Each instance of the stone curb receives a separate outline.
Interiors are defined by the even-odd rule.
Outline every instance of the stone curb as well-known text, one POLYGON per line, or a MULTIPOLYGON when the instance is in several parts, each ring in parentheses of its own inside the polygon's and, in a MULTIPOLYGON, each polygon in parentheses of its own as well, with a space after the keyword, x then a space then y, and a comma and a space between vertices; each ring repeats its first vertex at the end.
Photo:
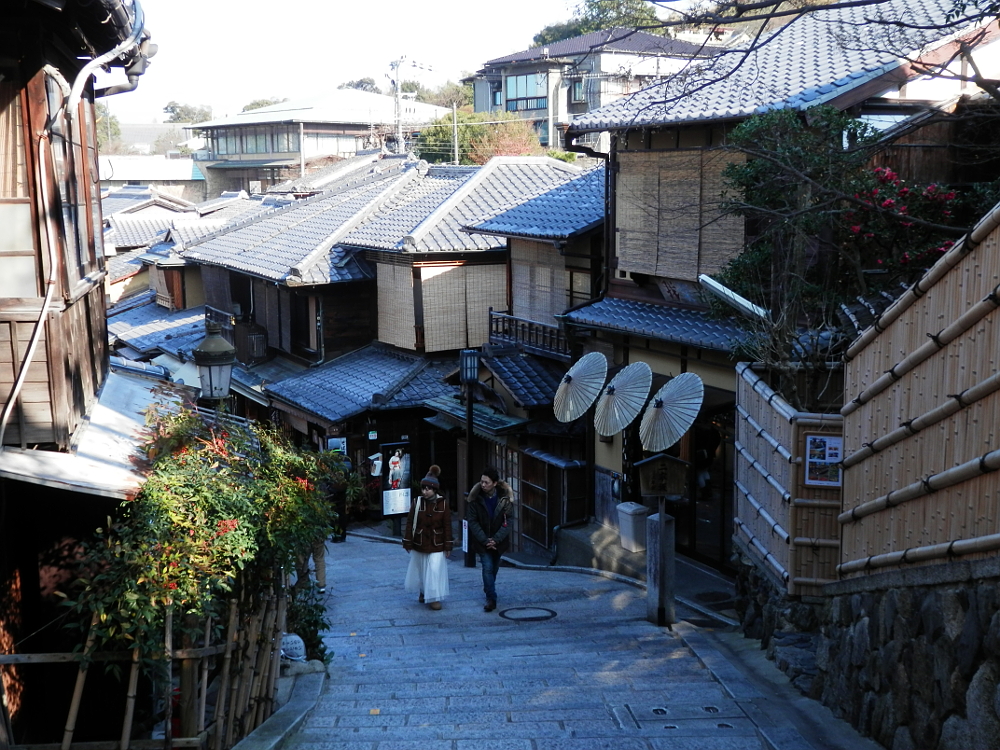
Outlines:
POLYGON ((322 693, 326 675, 326 671, 303 674, 296 676, 294 685, 289 701, 267 719, 246 737, 235 745, 232 750, 278 750, 286 738, 296 730, 308 714, 316 705, 322 693))

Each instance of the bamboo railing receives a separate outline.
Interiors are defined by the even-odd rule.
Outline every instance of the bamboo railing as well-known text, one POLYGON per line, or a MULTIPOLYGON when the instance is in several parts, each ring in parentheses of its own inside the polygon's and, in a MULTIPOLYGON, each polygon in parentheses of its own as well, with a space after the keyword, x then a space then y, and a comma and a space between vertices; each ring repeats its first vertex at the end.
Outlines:
MULTIPOLYGON (((65 723, 62 741, 58 744, 9 744, 12 750, 152 750, 175 748, 203 748, 207 750, 227 750, 263 723, 273 712, 277 681, 280 671, 281 638, 286 625, 287 599, 283 591, 278 594, 270 593, 258 602, 230 600, 225 639, 219 643, 211 643, 213 629, 210 617, 205 621, 201 647, 187 641, 179 648, 173 648, 173 614, 170 607, 166 607, 162 658, 169 663, 170 679, 161 679, 164 738, 137 738, 134 722, 140 671, 139 652, 94 652, 96 614, 82 653, 46 653, 0 654, 0 670, 15 667, 28 668, 32 665, 75 662, 79 665, 65 723), (124 720, 119 735, 114 739, 73 743, 89 666, 125 660, 130 663, 125 694, 124 720), (177 701, 182 736, 172 737, 175 675, 180 678, 180 690, 177 701), (215 671, 219 685, 215 707, 209 720, 210 674, 215 671)), ((9 737, 10 718, 3 709, 2 684, 0 679, 0 712, 9 737)))
POLYGON ((842 417, 838 415, 799 412, 789 405, 756 374, 747 362, 737 365, 736 507, 734 537, 747 553, 781 582, 789 595, 818 595, 823 585, 835 579, 840 545, 839 528, 835 519, 841 509, 840 490, 833 473, 826 484, 809 484, 807 475, 810 465, 808 450, 810 437, 838 440, 842 437, 842 417))
POLYGON ((849 348, 846 378, 844 486, 845 508, 838 518, 842 528, 843 544, 839 575, 850 578, 871 571, 998 555, 1000 538, 996 531, 1000 517, 1000 435, 1000 375, 997 362, 997 327, 1000 321, 1000 213, 999 206, 946 254, 849 348))

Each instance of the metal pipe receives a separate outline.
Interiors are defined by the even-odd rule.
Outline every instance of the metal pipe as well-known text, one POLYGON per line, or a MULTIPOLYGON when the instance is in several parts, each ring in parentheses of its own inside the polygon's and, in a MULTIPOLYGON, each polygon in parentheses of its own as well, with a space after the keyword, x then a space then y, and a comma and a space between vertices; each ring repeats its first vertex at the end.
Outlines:
POLYGON ((76 107, 80 100, 84 88, 92 73, 98 68, 111 61, 136 44, 144 29, 145 18, 139 0, 132 0, 134 9, 132 33, 127 39, 109 51, 89 61, 80 71, 77 75, 71 90, 67 107, 68 112, 74 112, 76 107))

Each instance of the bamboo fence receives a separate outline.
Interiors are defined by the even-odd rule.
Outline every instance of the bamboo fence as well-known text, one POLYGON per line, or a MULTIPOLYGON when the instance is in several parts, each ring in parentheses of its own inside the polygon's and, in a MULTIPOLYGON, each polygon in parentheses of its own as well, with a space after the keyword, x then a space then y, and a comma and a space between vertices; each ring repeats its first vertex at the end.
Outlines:
POLYGON ((960 556, 969 559, 995 556, 1000 548, 998 501, 1000 497, 1000 453, 996 432, 1000 423, 1000 375, 998 369, 1000 314, 1000 205, 956 245, 849 347, 846 377, 844 487, 845 511, 839 515, 844 541, 839 572, 845 578, 869 571, 943 562, 960 556))
POLYGON ((839 559, 840 538, 837 515, 841 508, 838 468, 825 460, 816 460, 817 445, 828 446, 831 458, 837 458, 839 441, 842 437, 842 419, 839 415, 800 412, 791 407, 756 374, 747 362, 737 365, 736 511, 734 537, 754 560, 785 584, 788 595, 819 595, 823 584, 836 580, 836 566, 839 559))
MULTIPOLYGON (((173 608, 166 607, 162 658, 169 660, 170 680, 160 678, 164 738, 137 738, 134 722, 140 666, 137 652, 95 652, 93 622, 82 653, 44 653, 0 654, 0 669, 27 668, 34 664, 78 662, 79 666, 65 722, 62 741, 58 744, 10 744, 11 750, 145 750, 177 748, 203 748, 207 750, 226 750, 245 737, 273 713, 276 684, 280 668, 281 637, 285 627, 287 600, 284 592, 277 595, 270 593, 258 602, 230 600, 225 640, 212 644, 212 618, 204 623, 202 645, 198 646, 186 638, 181 648, 173 648, 173 608), (118 738, 74 743, 74 736, 86 685, 88 667, 118 661, 129 661, 123 724, 118 738), (179 715, 180 736, 173 736, 175 704, 179 715), (209 676, 214 670, 219 690, 212 691, 209 676), (217 694, 214 708, 207 701, 213 691, 217 694)), ((11 717, 6 715, 0 682, 0 726, 11 727, 11 717)))

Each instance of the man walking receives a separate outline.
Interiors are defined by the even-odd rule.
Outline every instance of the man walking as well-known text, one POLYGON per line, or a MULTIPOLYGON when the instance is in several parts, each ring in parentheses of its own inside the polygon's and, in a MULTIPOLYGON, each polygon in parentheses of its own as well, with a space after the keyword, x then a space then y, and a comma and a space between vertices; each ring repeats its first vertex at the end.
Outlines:
POLYGON ((484 611, 491 612, 496 608, 497 600, 495 582, 501 556, 509 547, 510 522, 513 512, 512 490, 506 482, 500 481, 497 469, 488 465, 483 470, 480 482, 471 489, 467 499, 466 516, 472 549, 479 557, 486 600, 484 611))

